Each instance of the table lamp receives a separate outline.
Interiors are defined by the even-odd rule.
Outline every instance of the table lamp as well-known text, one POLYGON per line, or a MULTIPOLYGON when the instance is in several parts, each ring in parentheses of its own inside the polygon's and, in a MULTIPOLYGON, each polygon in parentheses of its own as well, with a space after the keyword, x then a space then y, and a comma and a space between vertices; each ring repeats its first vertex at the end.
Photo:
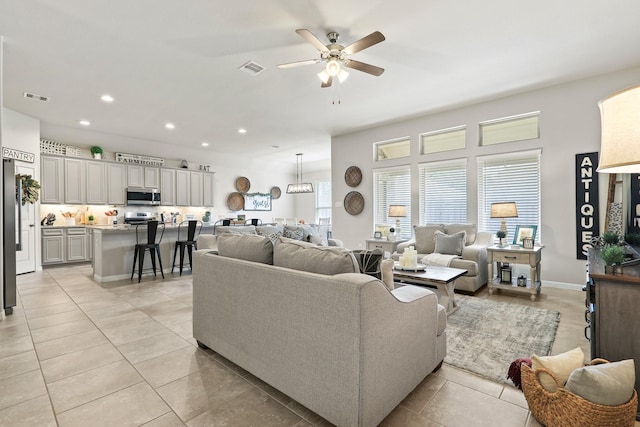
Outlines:
POLYGON ((396 224, 395 229, 396 235, 399 235, 400 229, 400 218, 407 217, 407 209, 405 205, 389 205, 389 212, 388 217, 396 217, 396 224))
POLYGON ((496 203, 491 204, 490 218, 501 218, 501 226, 500 230, 507 234, 506 218, 518 217, 517 207, 515 202, 500 202, 496 203))

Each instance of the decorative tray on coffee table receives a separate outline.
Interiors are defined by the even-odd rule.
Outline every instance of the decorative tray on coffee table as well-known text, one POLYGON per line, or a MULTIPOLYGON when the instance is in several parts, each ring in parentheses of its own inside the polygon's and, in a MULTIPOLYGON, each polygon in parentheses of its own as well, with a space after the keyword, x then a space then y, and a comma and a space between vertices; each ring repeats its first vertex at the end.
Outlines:
POLYGON ((420 263, 415 266, 410 266, 412 267, 406 266, 400 266, 400 262, 395 262, 394 265, 394 269, 398 270, 409 271, 422 271, 426 270, 427 265, 423 264, 420 264, 420 263))

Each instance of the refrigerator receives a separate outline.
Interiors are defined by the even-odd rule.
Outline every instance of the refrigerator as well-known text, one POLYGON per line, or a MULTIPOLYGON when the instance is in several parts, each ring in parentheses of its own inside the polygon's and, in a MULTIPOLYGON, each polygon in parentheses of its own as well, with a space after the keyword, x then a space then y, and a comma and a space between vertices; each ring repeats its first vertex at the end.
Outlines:
POLYGON ((17 197, 17 194, 21 194, 20 180, 16 180, 16 173, 15 160, 11 159, 3 159, 3 181, 2 212, 3 234, 3 278, 2 289, 5 315, 9 315, 13 313, 13 309, 16 305, 16 251, 21 250, 21 233, 17 233, 17 224, 21 224, 21 210, 22 206, 17 197))

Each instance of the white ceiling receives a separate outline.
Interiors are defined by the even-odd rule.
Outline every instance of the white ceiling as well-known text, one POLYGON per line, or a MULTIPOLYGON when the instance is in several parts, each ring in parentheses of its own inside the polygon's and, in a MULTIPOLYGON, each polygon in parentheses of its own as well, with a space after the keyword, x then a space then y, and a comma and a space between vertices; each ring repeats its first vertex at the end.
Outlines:
POLYGON ((4 36, 4 106, 42 120, 43 128, 79 129, 78 120, 89 119, 93 131, 179 145, 209 152, 226 152, 252 156, 289 155, 295 164, 294 152, 305 152, 305 162, 330 162, 330 137, 377 124, 640 65, 640 2, 631 0, 541 0, 537 1, 475 0, 251 0, 235 1, 193 0, 1 0, 0 5, 0 35, 4 36), (307 28, 324 41, 327 30, 339 31, 344 46, 378 29, 387 40, 352 57, 387 69, 379 78, 353 70, 346 83, 322 90, 316 74, 323 68, 321 64, 278 70, 276 64, 316 58, 319 52, 293 31, 298 28, 307 28), (267 69, 254 77, 237 69, 251 59, 267 69), (52 97, 48 104, 23 98, 23 91, 52 97), (105 104, 98 99, 105 92, 115 97, 114 104, 105 104), (177 124, 174 131, 164 129, 166 121, 177 124), (245 136, 236 132, 241 126, 249 130, 245 136), (211 143, 207 149, 199 147, 202 140, 211 143))

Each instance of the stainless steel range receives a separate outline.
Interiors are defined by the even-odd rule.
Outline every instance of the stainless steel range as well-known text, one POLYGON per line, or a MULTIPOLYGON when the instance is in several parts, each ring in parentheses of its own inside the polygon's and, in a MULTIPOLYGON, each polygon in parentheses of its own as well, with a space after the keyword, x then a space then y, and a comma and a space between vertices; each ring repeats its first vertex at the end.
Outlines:
POLYGON ((152 212, 125 212, 124 219, 124 223, 133 225, 138 224, 145 224, 149 221, 156 220, 156 213, 152 212))

